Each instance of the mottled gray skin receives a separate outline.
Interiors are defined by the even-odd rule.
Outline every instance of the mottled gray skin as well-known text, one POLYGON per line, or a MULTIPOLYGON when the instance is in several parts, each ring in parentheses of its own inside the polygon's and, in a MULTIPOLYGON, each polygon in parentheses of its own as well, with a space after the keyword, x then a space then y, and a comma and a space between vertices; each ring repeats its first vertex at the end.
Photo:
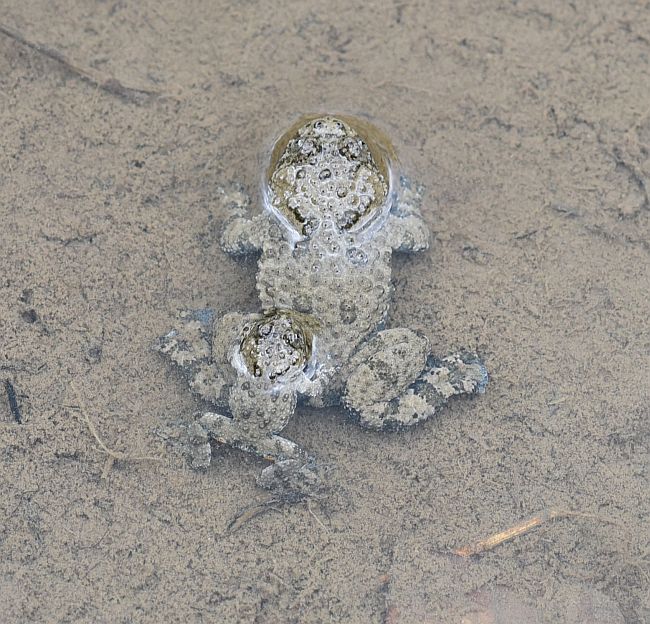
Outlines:
POLYGON ((295 409, 298 396, 307 396, 319 393, 323 389, 314 378, 315 365, 311 352, 314 339, 311 333, 313 326, 309 318, 290 312, 275 311, 270 314, 227 314, 215 321, 210 310, 180 313, 175 328, 157 342, 156 348, 181 368, 194 392, 228 415, 208 412, 188 427, 191 463, 196 469, 209 466, 211 455, 210 440, 230 445, 274 461, 289 459, 307 459, 307 454, 294 443, 277 435, 286 425, 295 409), (260 358, 248 347, 262 347, 260 358), (284 339, 289 333, 292 337, 290 344, 284 339))
MULTIPOLYGON (((222 247, 231 255, 259 254, 257 284, 263 315, 228 315, 213 324, 205 318, 186 315, 172 332, 162 339, 159 348, 184 369, 194 391, 227 413, 207 413, 192 426, 193 464, 204 467, 210 460, 209 440, 216 440, 279 462, 290 461, 304 467, 307 456, 297 445, 278 435, 301 399, 315 406, 344 404, 363 427, 386 430, 409 426, 431 417, 452 395, 482 393, 488 380, 484 365, 473 354, 457 354, 438 361, 431 355, 427 338, 407 328, 383 329, 392 293, 390 263, 393 252, 417 252, 429 247, 429 232, 420 214, 421 192, 405 179, 395 177, 392 147, 369 125, 346 118, 326 116, 303 120, 282 137, 276 146, 264 187, 265 205, 262 213, 251 218, 247 215, 249 200, 240 190, 224 190, 222 198, 230 214, 222 235, 222 247), (287 349, 295 364, 286 368, 287 349)), ((286 464, 261 480, 270 488, 274 475, 287 474, 286 464)))

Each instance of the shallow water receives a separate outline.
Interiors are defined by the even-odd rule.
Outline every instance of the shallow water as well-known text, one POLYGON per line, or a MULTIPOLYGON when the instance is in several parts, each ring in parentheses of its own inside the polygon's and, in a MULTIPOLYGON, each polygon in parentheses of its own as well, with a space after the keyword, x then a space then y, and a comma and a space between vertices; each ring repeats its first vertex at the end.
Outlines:
POLYGON ((0 33, 1 228, 0 368, 15 390, 22 422, 18 423, 8 400, 0 402, 1 493, 0 608, 7 622, 206 622, 642 622, 648 620, 648 345, 650 124, 648 91, 650 11, 641 3, 485 2, 376 4, 289 2, 236 4, 149 2, 134 3, 6 2, 1 22, 70 59, 68 67, 0 33), (328 110, 367 116, 385 130, 398 149, 404 170, 428 186, 424 215, 436 237, 428 253, 394 259, 395 299, 389 323, 423 331, 439 354, 466 346, 480 351, 492 374, 487 393, 473 401, 458 401, 433 421, 401 434, 368 433, 346 420, 341 410, 301 410, 284 432, 331 467, 332 492, 319 503, 273 508, 227 527, 242 509, 267 500, 254 481, 264 462, 224 448, 206 473, 193 473, 167 443, 165 425, 201 410, 179 378, 149 347, 166 330, 178 309, 257 310, 253 260, 238 265, 220 251, 216 185, 237 178, 258 198, 263 162, 273 140, 302 113, 328 110), (541 524, 468 560, 453 552, 531 519, 541 524), (84 83, 75 66, 105 86, 111 76, 127 87, 156 91, 150 96, 84 83), (109 449, 158 460, 106 459, 83 414, 109 449))

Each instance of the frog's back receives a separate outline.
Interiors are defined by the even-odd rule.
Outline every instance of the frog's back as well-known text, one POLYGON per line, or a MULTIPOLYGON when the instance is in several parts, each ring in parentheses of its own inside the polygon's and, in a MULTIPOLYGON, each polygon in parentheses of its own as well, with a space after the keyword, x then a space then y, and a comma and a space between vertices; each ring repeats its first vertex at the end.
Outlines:
POLYGON ((385 320, 390 300, 390 249, 384 246, 352 247, 339 255, 325 254, 317 241, 303 241, 294 247, 287 243, 264 250, 260 260, 257 283, 260 299, 264 308, 290 309, 312 315, 318 320, 321 326, 319 335, 330 356, 337 364, 345 360, 362 340, 385 320))

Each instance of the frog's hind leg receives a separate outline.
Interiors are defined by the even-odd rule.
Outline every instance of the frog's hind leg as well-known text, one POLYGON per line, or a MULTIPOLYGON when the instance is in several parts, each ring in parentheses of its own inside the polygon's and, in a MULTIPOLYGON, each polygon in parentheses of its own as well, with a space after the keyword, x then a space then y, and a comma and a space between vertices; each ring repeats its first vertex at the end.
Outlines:
POLYGON ((209 412, 202 415, 198 422, 206 433, 209 439, 258 456, 273 462, 295 459, 306 460, 308 456, 297 444, 279 435, 271 433, 263 435, 251 432, 241 421, 216 413, 209 412))
POLYGON ((392 329, 381 332, 357 353, 353 359, 354 368, 348 378, 343 398, 344 404, 365 428, 381 430, 392 430, 414 425, 433 416, 451 397, 466 394, 471 395, 483 392, 487 383, 487 373, 484 365, 474 354, 461 353, 438 359, 429 354, 429 345, 427 339, 407 329, 392 329))
POLYGON ((209 465, 211 456, 211 440, 258 456, 272 462, 258 477, 258 484, 265 489, 272 491, 278 499, 287 502, 297 502, 316 495, 321 487, 317 464, 297 444, 277 434, 253 435, 243 422, 220 414, 207 412, 193 426, 196 432, 189 439, 189 459, 194 468, 205 468, 209 465))
MULTIPOLYGON (((318 466, 300 446, 278 434, 295 408, 295 394, 291 394, 290 400, 284 401, 280 398, 270 402, 281 408, 274 411, 269 402, 262 409, 265 416, 248 412, 248 407, 241 396, 235 398, 237 407, 234 418, 215 413, 205 413, 196 424, 205 434, 204 440, 198 440, 192 455, 200 458, 205 455, 205 440, 218 442, 258 456, 273 463, 264 469, 258 479, 258 484, 265 489, 271 490, 278 499, 287 502, 296 502, 317 494, 321 485, 318 466)), ((264 396, 257 396, 255 403, 259 407, 265 405, 264 396)))

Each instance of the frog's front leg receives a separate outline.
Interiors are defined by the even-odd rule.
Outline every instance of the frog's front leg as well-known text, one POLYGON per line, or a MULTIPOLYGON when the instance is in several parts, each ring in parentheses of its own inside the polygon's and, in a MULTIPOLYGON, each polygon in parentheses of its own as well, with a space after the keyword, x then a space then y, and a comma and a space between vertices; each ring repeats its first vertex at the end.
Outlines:
POLYGON ((413 182, 403 175, 400 179, 400 189, 396 200, 389 214, 385 230, 389 245, 396 251, 413 253, 427 249, 430 242, 430 232, 426 223, 422 218, 420 210, 422 202, 423 187, 413 182))
POLYGON ((268 217, 264 214, 258 215, 251 218, 249 214, 250 198, 240 187, 220 188, 220 203, 224 206, 227 216, 221 238, 221 247, 227 253, 234 256, 256 253, 261 249, 268 227, 268 217))
POLYGON ((474 354, 462 353, 438 359, 430 355, 428 339, 410 330, 398 328, 382 331, 356 353, 352 360, 353 367, 348 378, 343 398, 344 404, 358 418, 361 425, 370 429, 389 430, 413 425, 433 416, 451 397, 465 394, 469 395, 483 392, 488 380, 485 366, 474 354))

